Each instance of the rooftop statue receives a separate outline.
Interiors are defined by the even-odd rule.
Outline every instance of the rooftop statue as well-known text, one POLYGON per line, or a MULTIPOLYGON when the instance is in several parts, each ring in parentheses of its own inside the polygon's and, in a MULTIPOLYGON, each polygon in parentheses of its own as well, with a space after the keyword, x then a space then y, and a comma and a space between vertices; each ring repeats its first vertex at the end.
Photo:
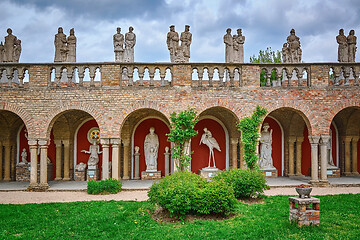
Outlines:
POLYGON ((225 62, 228 63, 232 63, 233 61, 233 38, 231 33, 231 29, 229 27, 226 31, 226 33, 223 38, 224 39, 225 47, 225 62))
POLYGON ((136 36, 133 32, 134 28, 130 26, 129 28, 129 32, 125 34, 125 45, 124 58, 124 62, 134 62, 134 47, 136 43, 136 36))
POLYGON ((185 31, 181 33, 181 35, 180 37, 182 50, 185 60, 185 62, 189 62, 190 54, 190 47, 192 40, 192 35, 189 31, 190 27, 189 25, 185 25, 185 31))
POLYGON ((67 39, 67 47, 68 51, 67 58, 67 62, 76 62, 76 42, 77 40, 74 34, 74 29, 73 27, 70 31, 70 34, 68 38, 67 39))
POLYGON ((237 29, 237 35, 233 35, 233 62, 236 63, 244 63, 244 47, 243 47, 245 40, 245 36, 242 35, 242 29, 237 29))
POLYGON ((295 30, 293 29, 291 29, 290 34, 287 38, 287 45, 284 44, 282 50, 283 56, 284 54, 288 57, 282 60, 286 60, 285 64, 286 63, 300 63, 302 58, 302 53, 300 41, 298 36, 295 35, 295 30))
POLYGON ((19 60, 21 52, 21 42, 17 37, 12 34, 12 30, 13 29, 9 28, 7 30, 8 35, 5 38, 5 42, 3 46, 0 46, 0 62, 19 62, 19 60))
POLYGON ((344 34, 344 29, 340 29, 339 31, 339 35, 336 38, 337 43, 339 44, 338 49, 338 61, 341 62, 348 62, 348 49, 347 38, 344 34))
POLYGON ((65 62, 67 58, 68 51, 67 44, 67 40, 66 36, 63 32, 63 28, 61 27, 58 28, 58 32, 55 36, 54 42, 55 48, 55 53, 54 62, 65 62))
POLYGON ((350 30, 349 34, 347 38, 348 52, 348 62, 355 62, 356 49, 357 37, 355 36, 355 32, 354 30, 350 30))
POLYGON ((175 26, 173 25, 170 26, 170 30, 167 34, 167 46, 170 53, 170 60, 171 62, 175 62, 175 54, 177 49, 179 45, 179 36, 177 32, 175 30, 175 26))
POLYGON ((125 35, 121 34, 121 28, 119 27, 117 28, 117 32, 113 37, 113 41, 115 57, 115 62, 123 62, 124 60, 124 46, 123 48, 124 40, 124 36, 125 35))

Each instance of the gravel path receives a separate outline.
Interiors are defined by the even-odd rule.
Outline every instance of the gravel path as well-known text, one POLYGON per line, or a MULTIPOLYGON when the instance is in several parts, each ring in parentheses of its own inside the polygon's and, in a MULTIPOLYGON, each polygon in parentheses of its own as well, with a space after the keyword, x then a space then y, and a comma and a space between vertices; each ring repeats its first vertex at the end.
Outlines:
MULTIPOLYGON (((90 195, 85 192, 34 192, 14 191, 9 192, 0 192, 0 204, 17 204, 40 203, 63 202, 91 201, 108 201, 112 200, 119 201, 145 201, 148 199, 147 195, 147 191, 123 191, 117 194, 105 195, 90 195)), ((360 187, 331 187, 329 188, 313 188, 312 195, 323 195, 346 194, 360 194, 360 187)), ((265 191, 265 195, 271 196, 278 195, 296 195, 296 192, 294 188, 273 188, 265 191)))

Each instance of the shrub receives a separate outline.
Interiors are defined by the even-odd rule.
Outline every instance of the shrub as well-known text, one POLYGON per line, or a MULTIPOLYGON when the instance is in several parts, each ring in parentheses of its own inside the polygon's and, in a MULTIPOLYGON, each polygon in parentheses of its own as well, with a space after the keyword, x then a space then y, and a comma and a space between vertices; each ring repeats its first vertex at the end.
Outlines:
POLYGON ((194 214, 217 214, 215 213, 228 214, 233 210, 236 203, 233 190, 227 183, 223 181, 209 182, 197 175, 189 172, 176 172, 171 175, 165 177, 151 187, 148 194, 150 202, 157 204, 170 212, 170 216, 174 217, 183 217, 187 214, 193 213, 194 214))
POLYGON ((120 180, 111 179, 108 179, 106 180, 97 181, 93 180, 88 182, 87 187, 87 192, 90 194, 115 194, 121 191, 122 184, 120 180))
POLYGON ((214 179, 216 181, 222 180, 226 182, 231 185, 234 191, 235 197, 239 199, 244 199, 248 198, 255 197, 260 194, 266 189, 268 189, 265 179, 262 172, 257 170, 232 169, 232 170, 220 172, 214 179))

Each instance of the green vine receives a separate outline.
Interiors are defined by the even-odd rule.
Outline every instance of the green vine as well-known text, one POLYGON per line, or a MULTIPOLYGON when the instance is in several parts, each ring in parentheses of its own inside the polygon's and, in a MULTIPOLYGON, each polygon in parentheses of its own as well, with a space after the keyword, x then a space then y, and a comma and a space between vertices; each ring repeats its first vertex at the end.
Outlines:
POLYGON ((191 160, 190 143, 191 138, 197 135, 198 131, 194 130, 195 125, 198 120, 196 111, 191 108, 190 109, 182 111, 178 115, 175 111, 170 115, 171 125, 170 133, 166 136, 168 136, 168 141, 174 143, 174 147, 172 149, 173 153, 173 157, 175 161, 176 167, 182 171, 188 169, 191 160))
POLYGON ((254 112, 251 117, 246 117, 241 120, 238 125, 238 130, 241 131, 241 140, 243 144, 244 148, 244 159, 249 169, 255 169, 258 167, 257 163, 259 158, 257 153, 256 148, 259 138, 259 128, 263 118, 267 112, 267 109, 257 106, 254 112))

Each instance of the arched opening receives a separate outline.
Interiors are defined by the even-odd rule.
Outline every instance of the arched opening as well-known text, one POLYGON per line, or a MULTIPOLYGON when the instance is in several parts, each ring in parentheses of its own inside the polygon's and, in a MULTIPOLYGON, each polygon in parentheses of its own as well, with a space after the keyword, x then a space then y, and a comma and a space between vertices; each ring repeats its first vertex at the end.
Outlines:
MULTIPOLYGON (((348 176, 359 176, 360 168, 360 143, 359 139, 360 133, 360 107, 348 107, 342 110, 336 114, 332 121, 331 127, 336 126, 337 130, 337 138, 335 139, 338 143, 338 150, 334 149, 334 145, 332 145, 333 160, 335 164, 340 170, 341 175, 348 176), (336 155, 334 158, 334 153, 336 155)), ((335 131, 331 131, 332 133, 335 131)))

